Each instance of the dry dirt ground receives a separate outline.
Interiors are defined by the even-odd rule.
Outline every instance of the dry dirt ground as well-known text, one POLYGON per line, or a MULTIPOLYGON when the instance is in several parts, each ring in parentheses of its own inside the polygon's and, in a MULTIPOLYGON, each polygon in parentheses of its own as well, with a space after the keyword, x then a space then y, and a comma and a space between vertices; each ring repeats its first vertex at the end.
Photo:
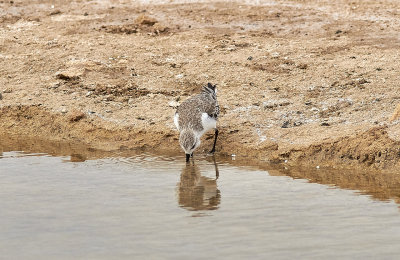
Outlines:
MULTIPOLYGON (((0 132, 9 135, 20 135, 87 144, 94 148, 106 150, 140 148, 152 150, 179 152, 178 134, 174 127, 172 118, 177 105, 190 96, 200 91, 201 86, 209 82, 217 84, 221 113, 219 122, 220 136, 217 147, 218 155, 232 155, 244 159, 249 158, 272 162, 284 162, 288 165, 303 165, 380 170, 393 172, 400 170, 400 95, 399 87, 400 49, 400 2, 391 0, 373 1, 318 0, 267 1, 157 1, 109 0, 77 0, 73 1, 47 0, 0 0, 0 132)), ((204 137, 199 153, 203 153, 211 148, 212 137, 211 133, 204 137)))

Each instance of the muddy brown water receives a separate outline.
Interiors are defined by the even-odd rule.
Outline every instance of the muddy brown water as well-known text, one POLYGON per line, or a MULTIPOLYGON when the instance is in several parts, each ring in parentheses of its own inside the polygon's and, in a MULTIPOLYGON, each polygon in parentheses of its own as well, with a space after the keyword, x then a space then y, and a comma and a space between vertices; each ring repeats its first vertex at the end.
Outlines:
POLYGON ((38 142, 27 139, 12 139, 2 137, 0 145, 0 254, 2 259, 239 259, 326 259, 397 259, 400 252, 400 211, 397 202, 399 197, 396 174, 389 176, 366 174, 339 173, 322 169, 304 172, 297 170, 278 170, 258 165, 243 166, 229 158, 210 157, 198 155, 193 163, 185 164, 183 156, 159 155, 126 151, 105 153, 69 144, 38 142))

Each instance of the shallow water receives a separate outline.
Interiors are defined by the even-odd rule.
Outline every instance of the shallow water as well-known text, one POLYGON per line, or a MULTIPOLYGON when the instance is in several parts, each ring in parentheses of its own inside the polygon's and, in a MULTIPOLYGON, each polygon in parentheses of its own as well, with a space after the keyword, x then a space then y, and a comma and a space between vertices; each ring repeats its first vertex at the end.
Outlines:
POLYGON ((248 167, 236 166, 218 159, 214 162, 212 157, 197 157, 194 163, 187 165, 182 157, 167 157, 142 154, 131 156, 116 156, 87 160, 80 154, 51 156, 39 149, 39 153, 10 151, 8 147, 0 154, 0 254, 2 259, 230 259, 319 259, 323 258, 372 259, 396 259, 400 253, 400 213, 397 204, 390 198, 379 199, 356 190, 347 190, 286 176, 274 176, 267 171, 248 167))

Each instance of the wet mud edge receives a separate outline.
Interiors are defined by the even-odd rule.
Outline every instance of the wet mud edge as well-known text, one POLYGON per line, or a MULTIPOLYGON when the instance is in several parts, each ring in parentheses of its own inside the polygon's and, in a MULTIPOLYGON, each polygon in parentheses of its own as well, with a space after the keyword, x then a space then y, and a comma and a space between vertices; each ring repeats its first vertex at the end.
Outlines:
MULTIPOLYGON (((260 144, 241 142, 242 136, 237 136, 222 126, 216 152, 221 156, 230 156, 235 153, 237 159, 254 161, 256 160, 275 164, 282 164, 290 166, 323 167, 341 169, 352 169, 395 173, 400 171, 400 142, 390 138, 386 126, 372 127, 366 131, 349 136, 341 137, 336 140, 326 142, 322 141, 305 146, 295 145, 282 145, 278 142, 268 142, 260 144)), ((33 106, 9 106, 0 108, 1 119, 0 124, 0 135, 26 136, 48 140, 78 143, 87 145, 96 150, 110 151, 132 149, 140 149, 144 151, 166 151, 170 153, 179 154, 180 150, 177 131, 166 126, 156 125, 147 127, 123 126, 105 121, 96 116, 66 114, 52 112, 42 106, 35 105, 33 106)), ((206 135, 198 152, 205 153, 210 145, 213 139, 206 135)))

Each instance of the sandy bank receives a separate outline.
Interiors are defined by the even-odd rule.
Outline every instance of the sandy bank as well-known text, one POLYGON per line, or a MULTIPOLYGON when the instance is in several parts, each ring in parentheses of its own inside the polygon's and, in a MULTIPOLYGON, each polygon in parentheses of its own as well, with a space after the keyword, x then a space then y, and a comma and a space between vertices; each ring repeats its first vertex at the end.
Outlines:
MULTIPOLYGON (((198 91, 203 84, 211 82, 219 86, 219 100, 222 112, 219 124, 221 133, 217 149, 219 154, 277 162, 286 162, 291 165, 299 164, 394 171, 400 170, 400 137, 399 116, 400 91, 398 91, 400 46, 398 15, 394 10, 400 10, 400 4, 392 1, 371 2, 359 1, 324 1, 276 1, 272 4, 254 5, 215 2, 182 4, 139 5, 132 1, 71 1, 67 4, 62 1, 0 1, 0 93, 0 132, 84 143, 96 148, 108 150, 138 148, 180 152, 172 119, 175 105, 198 91)), ((211 134, 203 140, 200 152, 208 150, 211 145, 211 134)))

